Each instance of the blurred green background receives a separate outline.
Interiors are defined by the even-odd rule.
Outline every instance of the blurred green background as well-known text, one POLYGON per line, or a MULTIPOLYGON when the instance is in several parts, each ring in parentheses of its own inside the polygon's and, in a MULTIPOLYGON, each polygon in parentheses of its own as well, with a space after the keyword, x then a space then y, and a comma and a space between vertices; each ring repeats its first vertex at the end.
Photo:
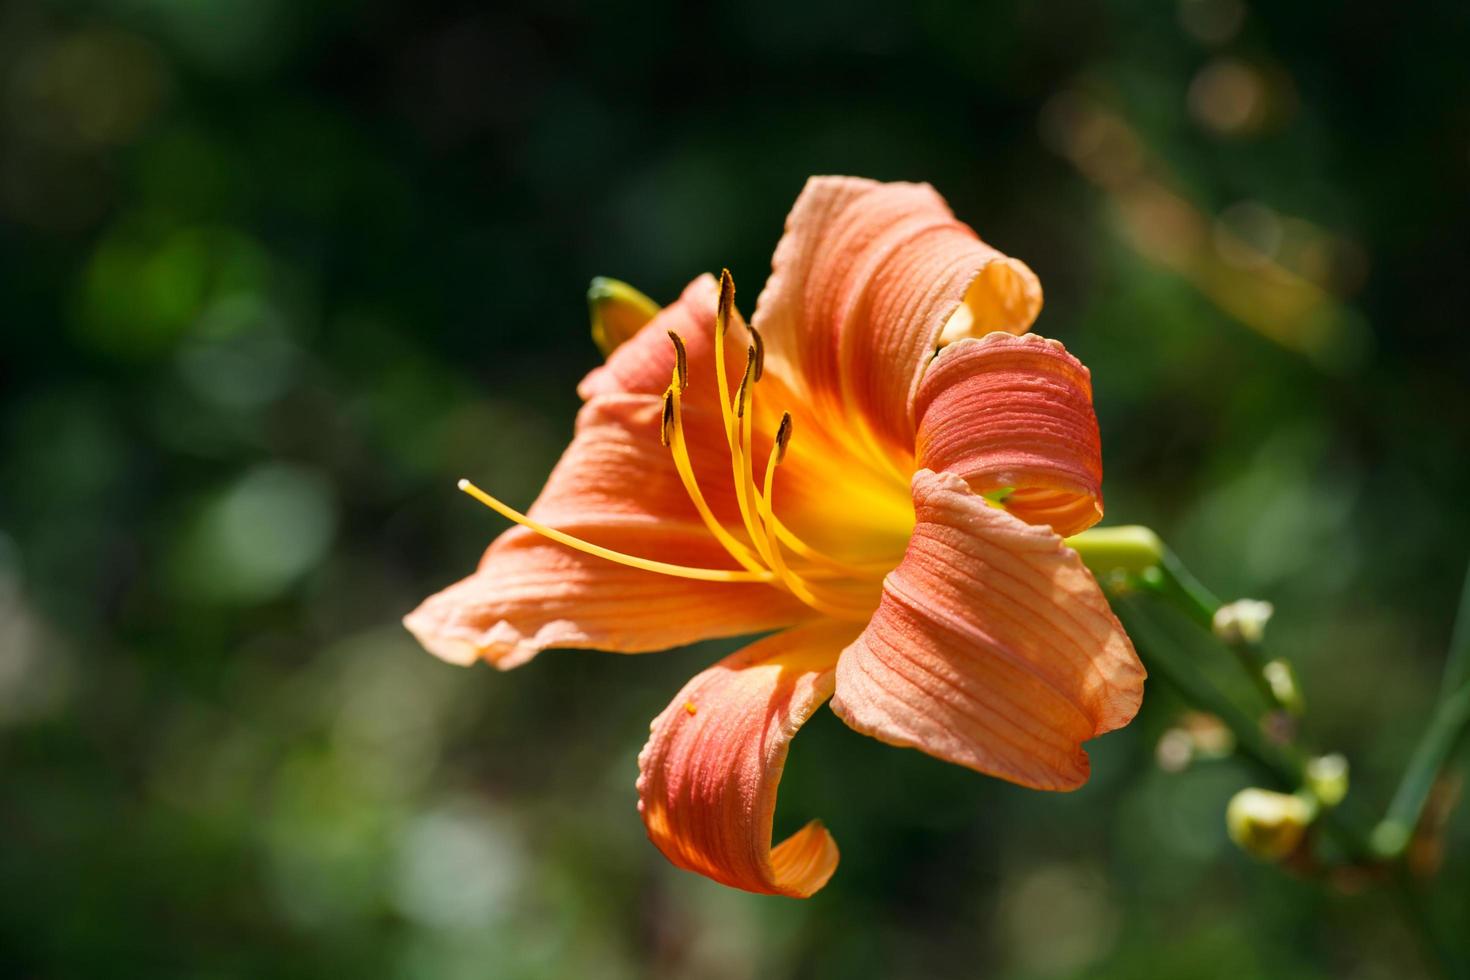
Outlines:
MULTIPOLYGON (((789 205, 811 172, 931 180, 983 237, 1037 269, 1048 295, 1038 331, 1064 340, 1094 371, 1111 521, 1154 525, 1217 592, 1275 601, 1274 647, 1296 658, 1309 704, 1306 738, 1350 754, 1356 804, 1380 813, 1431 704, 1470 540, 1470 9, 1460 0, 1420 4, 1117 0, 899 4, 425 3, 265 0, 9 0, 0 7, 0 964, 4 976, 413 977, 1415 977, 1430 968, 1390 889, 1328 891, 1235 853, 1223 833, 1224 802, 1259 777, 1235 761, 1161 771, 1154 748, 1182 705, 1157 681, 1136 724, 1094 744, 1094 780, 1072 796, 1035 794, 857 736, 823 711, 794 743, 777 832, 823 816, 844 852, 833 884, 808 903, 745 896, 671 868, 642 836, 632 781, 648 722, 688 678, 732 643, 642 657, 550 652, 513 674, 448 667, 419 650, 396 621, 423 596, 468 571, 502 522, 453 490, 463 475, 524 506, 569 438, 577 379, 596 363, 583 298, 590 276, 615 275, 668 302, 693 275, 728 264, 750 310, 789 205)), ((1463 812, 1450 824, 1445 870, 1427 896, 1444 931, 1465 947, 1470 833, 1463 812)))

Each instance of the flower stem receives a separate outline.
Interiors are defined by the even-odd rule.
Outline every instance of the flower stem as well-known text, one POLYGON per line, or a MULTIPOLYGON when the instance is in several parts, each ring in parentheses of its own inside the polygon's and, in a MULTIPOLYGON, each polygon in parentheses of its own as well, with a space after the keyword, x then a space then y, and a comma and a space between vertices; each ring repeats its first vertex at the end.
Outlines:
POLYGON ((1467 573, 1443 677, 1439 699, 1429 723, 1413 753, 1384 819, 1373 831, 1372 843, 1375 854, 1385 859, 1398 858, 1408 846, 1438 775, 1460 743, 1470 723, 1470 649, 1470 573, 1467 573))
MULTIPOLYGON (((1066 542, 1079 553, 1085 563, 1103 581, 1119 578, 1151 592, 1168 601, 1204 630, 1215 634, 1216 615, 1223 605, 1222 601, 1197 579, 1151 529, 1139 526, 1115 526, 1089 529, 1066 542)), ((1256 646, 1248 642, 1227 642, 1241 667, 1268 703, 1297 713, 1300 705, 1282 697, 1282 691, 1272 685, 1267 676, 1265 660, 1256 646)))
POLYGON ((1187 655, 1182 654, 1159 635, 1158 629, 1136 610, 1116 601, 1114 607, 1146 665, 1179 691, 1193 706, 1217 716, 1231 730, 1240 752, 1263 769, 1288 790, 1295 790, 1303 782, 1304 762, 1296 752, 1267 738, 1255 720, 1202 674, 1187 655))
MULTIPOLYGON (((1112 603, 1149 669, 1169 682, 1193 705, 1216 716, 1232 731, 1240 754, 1256 764, 1288 791, 1299 791, 1306 783, 1306 758, 1296 746, 1269 737, 1256 719, 1202 673, 1190 657, 1177 651, 1142 613, 1120 597, 1137 590, 1169 602, 1195 624, 1231 649, 1270 707, 1294 710, 1266 678, 1258 648, 1249 642, 1225 642, 1216 629, 1216 615, 1222 604, 1155 535, 1143 528, 1120 528, 1121 540, 1103 539, 1092 541, 1093 530, 1068 540, 1096 575, 1115 586, 1112 603), (1117 545, 1131 540, 1148 543, 1149 548, 1123 548, 1121 559, 1117 545), (1147 564, 1140 559, 1145 550, 1153 550, 1154 564, 1147 564)), ((1320 823, 1352 860, 1363 860, 1374 854, 1370 841, 1370 822, 1355 814, 1349 800, 1324 809, 1320 823)))
POLYGON ((1189 571, 1172 551, 1165 547, 1158 569, 1161 574, 1158 592, 1173 601, 1178 608, 1206 630, 1213 631, 1214 616, 1223 603, 1189 571))
POLYGON ((1470 571, 1468 571, 1462 589, 1461 597, 1441 685, 1442 699, 1470 683, 1470 571))

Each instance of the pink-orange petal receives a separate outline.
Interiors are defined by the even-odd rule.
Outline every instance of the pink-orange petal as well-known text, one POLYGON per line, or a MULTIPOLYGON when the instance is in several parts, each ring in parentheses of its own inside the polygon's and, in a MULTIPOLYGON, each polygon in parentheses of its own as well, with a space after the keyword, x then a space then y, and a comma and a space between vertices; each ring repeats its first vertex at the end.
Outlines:
POLYGON ((1086 781, 1090 766, 1082 742, 1129 722, 1140 705, 1145 672, 1094 579, 1075 554, 1050 529, 1031 525, 990 506, 957 476, 921 470, 913 480, 917 524, 905 559, 886 581, 882 603, 864 633, 842 653, 837 670, 833 710, 855 729, 892 744, 915 747, 937 757, 1036 789, 1071 789, 1086 781))
POLYGON ((774 257, 772 274, 758 301, 754 323, 766 334, 769 370, 781 376, 800 397, 821 407, 836 421, 860 418, 879 441, 904 453, 912 445, 915 420, 911 406, 923 369, 952 318, 963 306, 961 335, 1003 330, 1019 334, 1029 328, 1041 306, 1041 289, 1032 271, 981 241, 969 227, 956 220, 940 196, 928 184, 882 183, 857 178, 821 177, 810 180, 794 205, 774 257))
POLYGON ((813 821, 773 849, 772 833, 777 791, 792 737, 813 712, 832 695, 834 663, 857 628, 821 621, 767 637, 722 660, 690 681, 651 725, 651 736, 639 757, 638 804, 651 840, 673 864, 730 886, 760 893, 807 897, 825 885, 839 861, 835 842, 819 821, 813 821))
MULTIPOLYGON (((710 638, 742 635, 779 628, 812 618, 813 612, 795 600, 762 584, 690 581, 627 567, 555 544, 522 527, 504 533, 486 552, 476 572, 426 599, 403 622, 428 651, 451 663, 466 665, 482 659, 503 670, 523 665, 545 648, 576 648, 631 654, 658 651, 710 638)), ((629 554, 706 567, 729 567, 728 555, 701 529, 663 530, 611 525, 599 533, 583 534, 597 543, 629 554)))
MULTIPOLYGON (((663 391, 669 383, 675 357, 666 330, 674 329, 685 338, 691 371, 700 380, 686 391, 683 416, 694 469, 712 512, 732 527, 739 522, 724 433, 713 381, 712 329, 717 288, 708 276, 694 281, 682 296, 618 349, 583 382, 584 405, 572 440, 528 514, 538 521, 593 543, 624 553, 675 564, 732 569, 739 567, 703 524, 660 437, 663 391)), ((788 595, 764 584, 699 582, 633 569, 550 542, 523 528, 510 528, 492 543, 474 574, 430 597, 405 619, 405 624, 428 650, 454 663, 485 659, 503 669, 519 665, 548 647, 592 648, 630 653, 660 650, 707 638, 747 634, 783 627, 812 618, 812 611, 788 595)), ((500 518, 486 511, 487 527, 502 526, 500 518)), ((756 439, 757 452, 767 452, 769 436, 756 439)))
POLYGON ((996 333, 980 339, 962 340, 942 350, 923 377, 915 404, 919 419, 916 452, 919 467, 956 474, 981 493, 1012 487, 1015 491, 1005 500, 1006 508, 1030 524, 1049 524, 1062 536, 1077 534, 1102 518, 1102 465, 1098 425, 1092 404, 1089 371, 1058 342, 1033 335, 1018 337, 996 333))

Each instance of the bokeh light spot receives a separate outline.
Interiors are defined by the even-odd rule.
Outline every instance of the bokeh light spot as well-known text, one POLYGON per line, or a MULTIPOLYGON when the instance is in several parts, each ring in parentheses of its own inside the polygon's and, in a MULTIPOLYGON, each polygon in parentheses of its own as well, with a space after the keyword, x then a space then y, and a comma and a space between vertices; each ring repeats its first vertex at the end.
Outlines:
POLYGON ((320 561, 333 537, 337 521, 336 506, 326 480, 312 472, 283 464, 266 464, 249 471, 207 507, 183 550, 180 589, 204 598, 257 602, 279 593, 320 561))

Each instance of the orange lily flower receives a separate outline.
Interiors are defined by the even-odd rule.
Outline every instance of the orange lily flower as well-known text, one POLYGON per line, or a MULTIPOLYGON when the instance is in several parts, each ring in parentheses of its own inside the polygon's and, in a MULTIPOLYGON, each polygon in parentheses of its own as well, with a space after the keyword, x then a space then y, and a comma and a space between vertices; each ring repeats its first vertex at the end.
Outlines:
POLYGON ((1029 787, 1064 791, 1081 785, 1090 771, 1082 742, 1130 722, 1140 703, 1145 672, 1092 575, 1063 540, 1102 517, 1100 446, 1088 371, 1057 342, 1025 334, 1041 309, 1040 285, 1030 268, 983 243, 928 185, 813 177, 796 202, 750 325, 736 311, 732 279, 702 276, 644 325, 598 327, 609 358, 583 380, 575 437, 528 514, 521 514, 470 484, 461 487, 518 524, 493 541, 474 574, 426 600, 404 622, 427 649, 450 662, 515 667, 549 646, 643 653, 715 637, 772 632, 694 677, 655 720, 639 762, 639 806, 651 840, 674 864, 748 891, 806 897, 827 883, 839 859, 834 839, 817 820, 773 848, 771 839, 777 789, 792 736, 824 701, 854 730, 1029 787))

